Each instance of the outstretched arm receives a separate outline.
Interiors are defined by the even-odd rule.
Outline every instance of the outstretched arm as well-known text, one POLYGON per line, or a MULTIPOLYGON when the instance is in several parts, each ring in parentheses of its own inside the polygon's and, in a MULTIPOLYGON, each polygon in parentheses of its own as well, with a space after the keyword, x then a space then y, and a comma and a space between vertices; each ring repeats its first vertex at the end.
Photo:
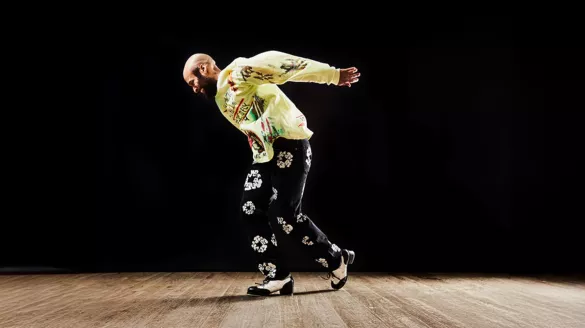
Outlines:
POLYGON ((240 63, 236 74, 238 78, 247 83, 259 85, 268 83, 277 84, 283 84, 287 82, 306 82, 323 84, 345 86, 351 86, 351 83, 357 82, 359 75, 356 68, 342 69, 338 69, 327 64, 313 60, 276 51, 268 51, 251 58, 247 59, 240 63))

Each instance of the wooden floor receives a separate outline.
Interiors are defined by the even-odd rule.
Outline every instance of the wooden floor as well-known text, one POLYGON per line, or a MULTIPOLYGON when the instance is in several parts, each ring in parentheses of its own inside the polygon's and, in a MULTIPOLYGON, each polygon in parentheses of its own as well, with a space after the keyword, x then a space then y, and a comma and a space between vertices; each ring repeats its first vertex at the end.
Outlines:
POLYGON ((0 327, 125 327, 387 327, 443 327, 447 328, 504 327, 552 327, 556 328, 585 327, 585 284, 578 281, 536 278, 521 278, 456 275, 395 275, 380 273, 353 273, 344 289, 335 291, 315 273, 294 273, 296 280, 295 294, 291 296, 253 297, 245 296, 247 286, 261 281, 260 273, 143 273, 12 275, 0 275, 0 327))

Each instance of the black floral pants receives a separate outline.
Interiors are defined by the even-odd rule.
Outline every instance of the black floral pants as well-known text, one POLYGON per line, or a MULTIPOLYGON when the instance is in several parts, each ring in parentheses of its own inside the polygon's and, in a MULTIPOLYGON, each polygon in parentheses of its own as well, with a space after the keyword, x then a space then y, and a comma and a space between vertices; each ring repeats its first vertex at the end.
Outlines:
POLYGON ((310 169, 312 157, 310 144, 308 140, 295 140, 280 138, 273 143, 274 155, 272 160, 266 163, 253 163, 246 178, 241 204, 241 212, 251 249, 255 252, 258 268, 265 277, 279 279, 285 277, 290 273, 285 259, 279 256, 278 241, 287 238, 294 242, 302 243, 311 258, 322 265, 326 271, 335 270, 341 264, 341 249, 336 245, 331 243, 325 235, 302 210, 302 197, 304 192, 306 179, 310 169))

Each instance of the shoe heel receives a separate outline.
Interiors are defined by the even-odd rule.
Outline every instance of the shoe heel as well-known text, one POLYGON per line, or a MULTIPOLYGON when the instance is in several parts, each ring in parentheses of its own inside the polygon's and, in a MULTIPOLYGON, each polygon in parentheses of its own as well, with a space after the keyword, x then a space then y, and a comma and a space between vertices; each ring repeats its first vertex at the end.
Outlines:
POLYGON ((355 258, 355 254, 354 251, 349 251, 348 249, 348 264, 352 264, 353 263, 355 258))
POLYGON ((281 290, 280 291, 280 295, 293 295, 294 281, 291 276, 291 280, 283 286, 281 290))

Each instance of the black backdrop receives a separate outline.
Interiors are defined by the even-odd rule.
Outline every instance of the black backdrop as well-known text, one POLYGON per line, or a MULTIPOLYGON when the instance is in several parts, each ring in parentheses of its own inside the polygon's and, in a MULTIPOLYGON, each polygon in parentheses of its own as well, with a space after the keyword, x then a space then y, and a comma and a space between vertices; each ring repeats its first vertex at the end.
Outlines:
MULTIPOLYGON (((96 201, 86 208, 23 228, 20 241, 34 249, 14 251, 2 264, 13 266, 48 266, 80 270, 254 270, 252 253, 237 217, 240 194, 251 157, 246 138, 226 121, 215 107, 194 97, 182 80, 182 64, 194 51, 211 54, 221 68, 237 56, 252 56, 265 50, 278 50, 325 62, 338 67, 358 66, 363 76, 351 89, 313 84, 290 83, 281 87, 305 114, 315 135, 311 140, 314 159, 305 194, 304 210, 335 243, 357 251, 355 270, 512 271, 562 271, 579 269, 580 233, 578 225, 583 216, 581 188, 576 176, 580 169, 584 52, 575 39, 546 34, 550 26, 539 21, 519 22, 514 18, 472 18, 448 20, 409 19, 377 27, 357 29, 354 37, 333 28, 304 33, 281 33, 275 37, 254 38, 226 30, 212 37, 201 25, 185 30, 128 28, 99 34, 94 44, 90 78, 97 86, 83 95, 98 109, 88 126, 96 125, 96 152, 89 162, 96 175, 76 197, 96 201)), ((290 256, 297 270, 315 270, 319 267, 291 249, 290 256)), ((71 164, 60 169, 78 172, 71 164)), ((63 201, 51 207, 68 206, 63 201)))

